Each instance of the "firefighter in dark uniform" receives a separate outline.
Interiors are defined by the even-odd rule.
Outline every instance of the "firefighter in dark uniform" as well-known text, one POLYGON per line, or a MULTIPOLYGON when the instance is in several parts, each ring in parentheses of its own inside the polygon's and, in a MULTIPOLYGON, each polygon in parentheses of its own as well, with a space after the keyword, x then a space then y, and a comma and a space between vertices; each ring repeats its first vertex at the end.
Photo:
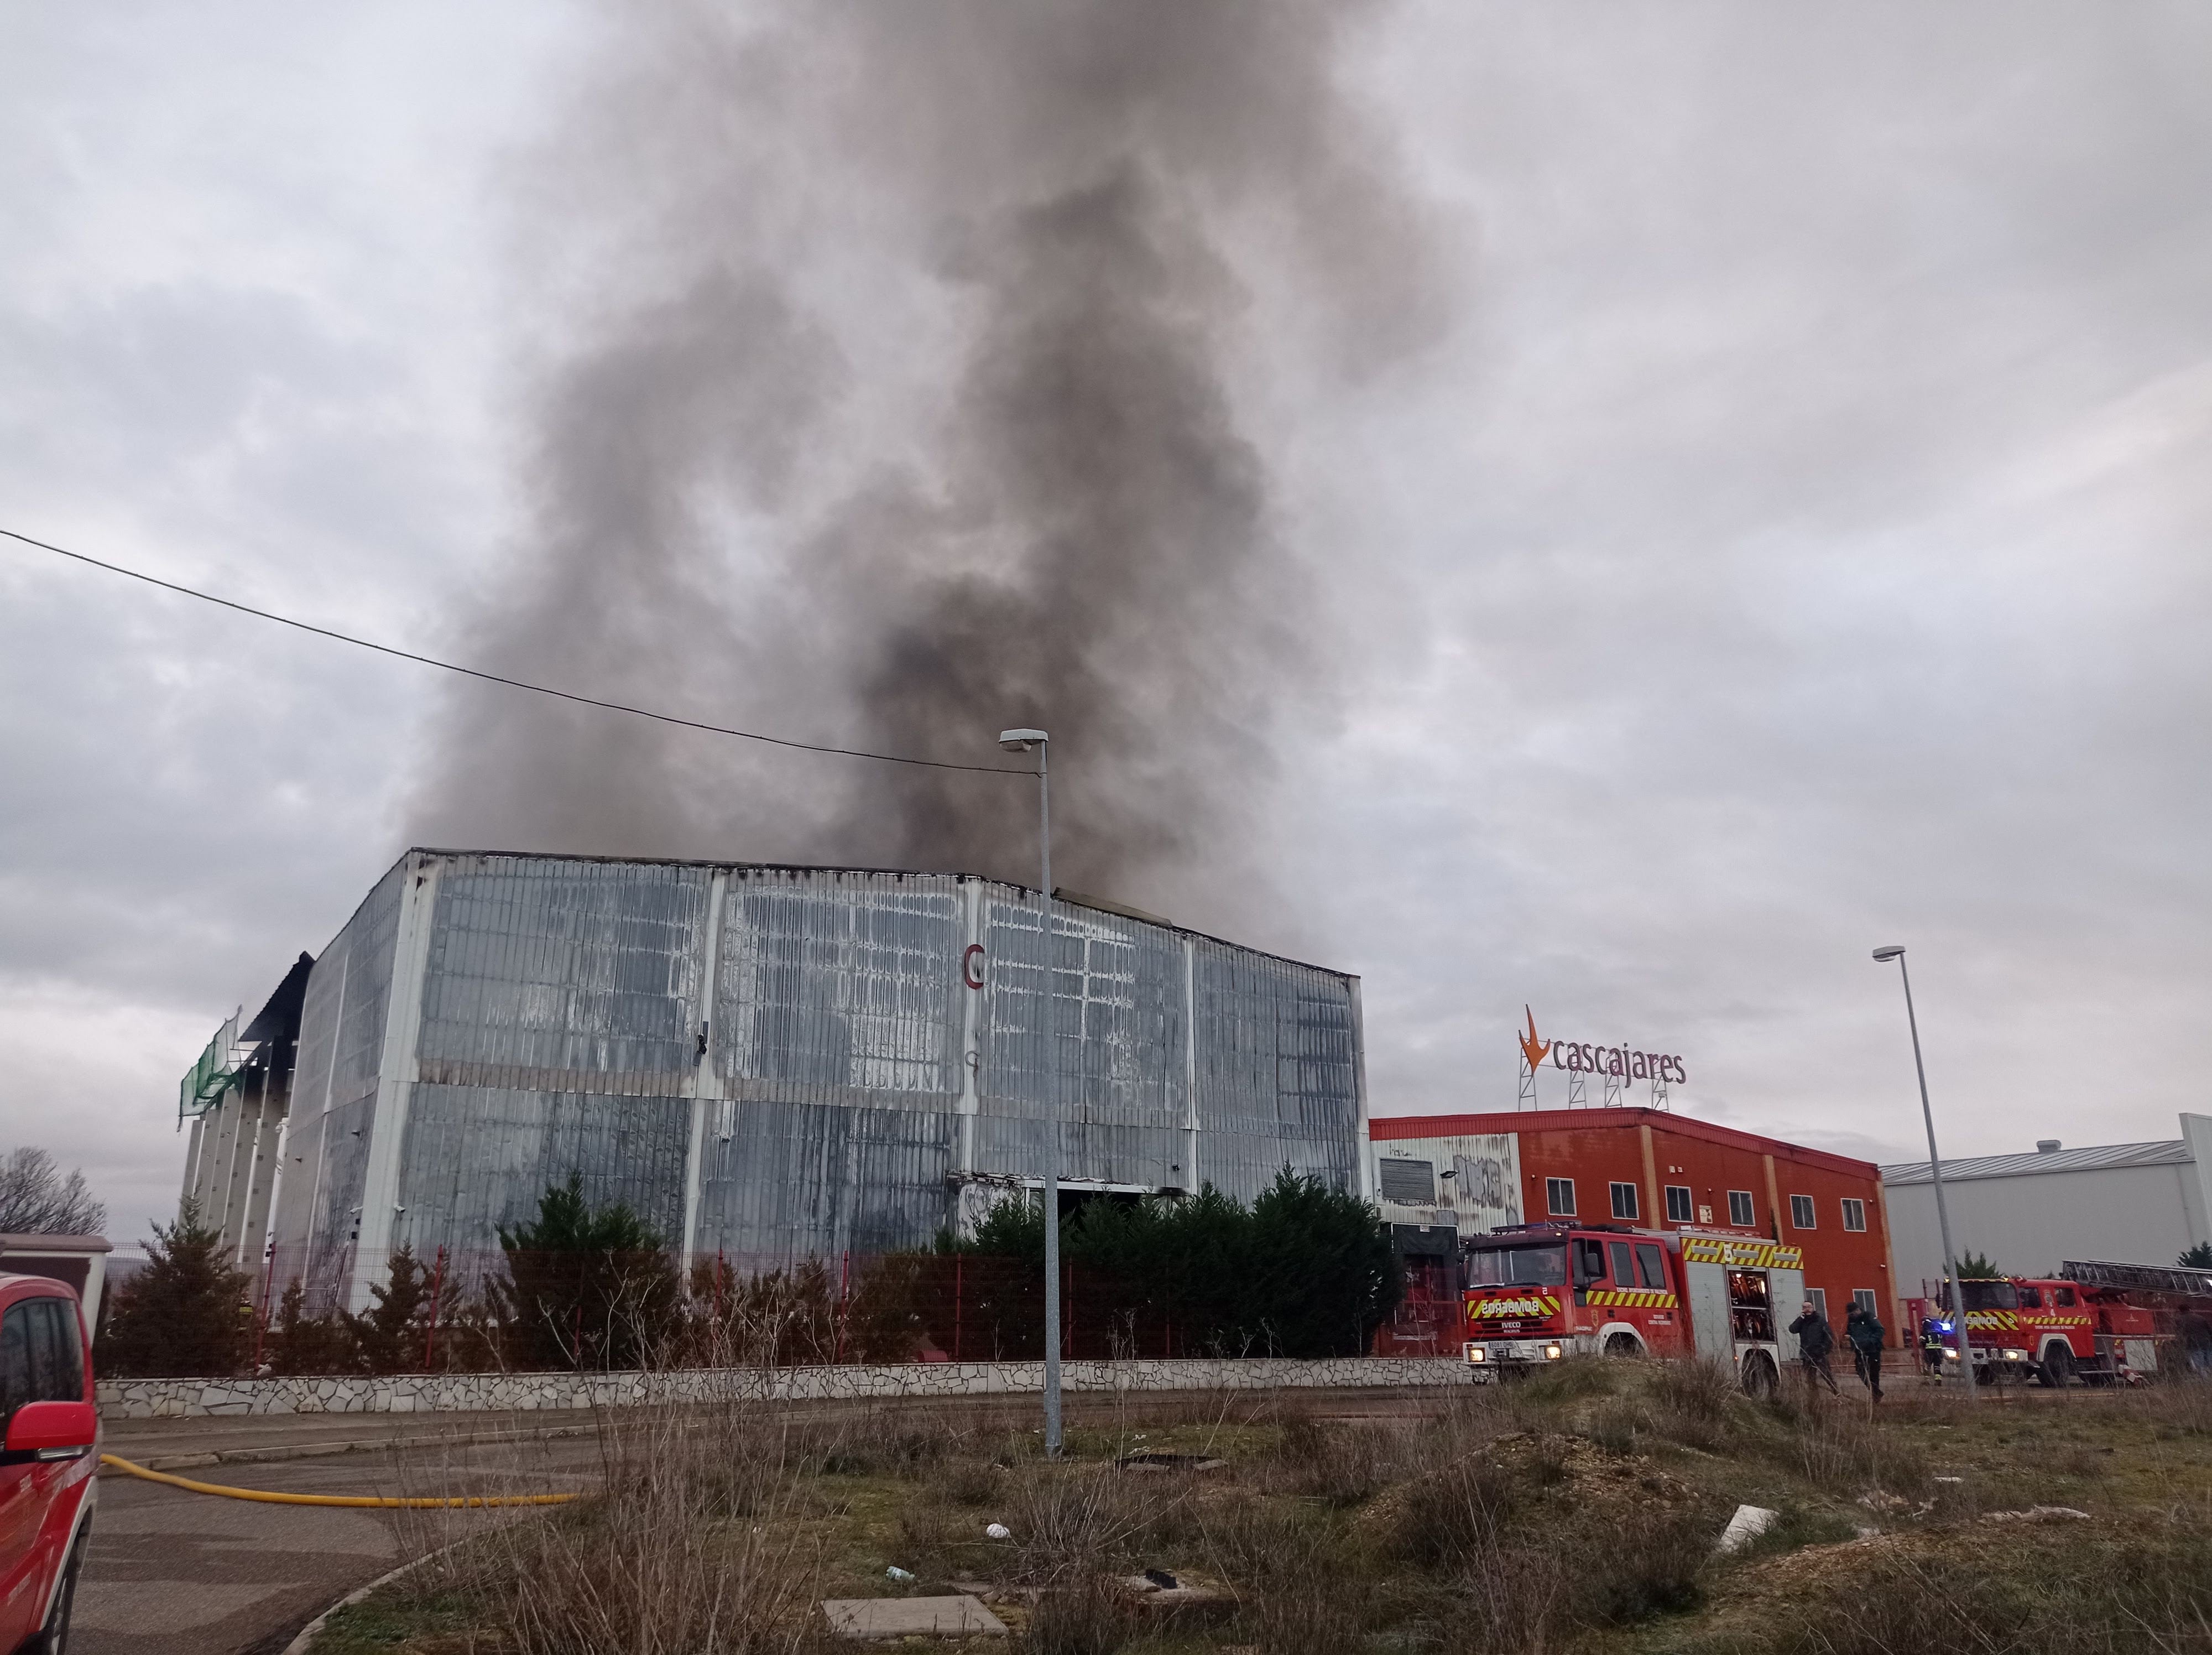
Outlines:
POLYGON ((1828 1361, 1834 1342, 1832 1330, 1813 1300, 1806 1299, 1800 1317, 1788 1325, 1790 1332, 1797 1338, 1808 1393, 1813 1392, 1819 1384, 1824 1384, 1832 1394, 1839 1394, 1828 1361))
POLYGON ((1881 1400, 1881 1364, 1886 1329, 1876 1317, 1855 1303, 1847 1317, 1844 1336, 1852 1348, 1857 1375, 1867 1385, 1875 1402, 1881 1400))
POLYGON ((1923 1367, 1927 1374, 1941 1384, 1944 1347, 1944 1336, 1940 1318, 1932 1312, 1923 1317, 1920 1327, 1920 1342, 1923 1367))

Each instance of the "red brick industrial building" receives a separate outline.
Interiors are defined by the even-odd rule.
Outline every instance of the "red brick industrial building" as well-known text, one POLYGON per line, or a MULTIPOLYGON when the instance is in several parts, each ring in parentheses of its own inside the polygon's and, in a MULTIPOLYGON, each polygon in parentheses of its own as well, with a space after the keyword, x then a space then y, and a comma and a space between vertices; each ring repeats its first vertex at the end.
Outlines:
POLYGON ((1456 1295, 1456 1240, 1504 1225, 1562 1218, 1773 1239, 1802 1249, 1805 1281, 1838 1329, 1855 1296, 1875 1309, 1895 1345, 1902 1322, 1879 1168, 1875 1165, 1648 1107, 1616 1107, 1377 1118, 1369 1123, 1371 1186, 1398 1235, 1409 1274, 1407 1336, 1414 1334, 1423 1301, 1456 1295))

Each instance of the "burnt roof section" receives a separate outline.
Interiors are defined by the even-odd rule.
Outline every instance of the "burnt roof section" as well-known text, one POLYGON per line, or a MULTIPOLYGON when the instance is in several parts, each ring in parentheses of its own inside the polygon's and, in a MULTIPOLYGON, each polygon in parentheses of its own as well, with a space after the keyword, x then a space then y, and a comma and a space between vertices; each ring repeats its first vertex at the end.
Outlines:
POLYGON ((300 1029, 305 994, 315 957, 303 951, 272 995, 240 1036, 241 1042, 295 1041, 300 1029))
MULTIPOLYGON (((2194 1159, 2184 1140, 2173 1140, 2051 1151, 2033 1151, 2001 1155, 1943 1160, 1942 1174, 1946 1182, 2030 1176, 2051 1173, 2191 1164, 2194 1159)), ((1931 1183, 1929 1162, 1914 1162, 1886 1166, 1881 1171, 1885 1185, 1898 1187, 1931 1183)))

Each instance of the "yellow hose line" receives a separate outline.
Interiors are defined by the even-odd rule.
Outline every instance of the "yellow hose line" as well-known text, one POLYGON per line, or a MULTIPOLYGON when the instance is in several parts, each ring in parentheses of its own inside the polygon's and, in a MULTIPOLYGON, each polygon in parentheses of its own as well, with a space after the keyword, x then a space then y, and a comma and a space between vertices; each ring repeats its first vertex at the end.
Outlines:
POLYGON ((202 1482, 154 1471, 113 1455, 103 1453, 100 1463, 138 1478, 195 1493, 258 1502, 320 1506, 421 1509, 558 1505, 584 1497, 578 1493, 496 1496, 437 1497, 388 1497, 324 1495, 249 1489, 202 1482))

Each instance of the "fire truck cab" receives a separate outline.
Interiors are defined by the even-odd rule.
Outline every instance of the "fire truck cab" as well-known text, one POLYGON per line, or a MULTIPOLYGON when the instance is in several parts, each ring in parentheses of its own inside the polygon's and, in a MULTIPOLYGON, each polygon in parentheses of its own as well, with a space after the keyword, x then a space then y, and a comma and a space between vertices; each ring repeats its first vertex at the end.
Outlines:
MULTIPOLYGON (((2077 1313, 2080 1293, 2072 1284, 2052 1281, 2027 1282, 2014 1279, 1968 1279, 1960 1283, 1964 1296, 1966 1344, 1978 1384, 2026 1378, 2036 1375, 2040 1331, 2045 1317, 2070 1317, 2077 1313)), ((1906 1300, 1914 1339, 1931 1315, 1942 1338, 1945 1372, 1956 1373, 1960 1359, 1960 1319, 1950 1305, 1948 1281, 1932 1296, 1906 1300)))
POLYGON ((1727 1362, 1747 1391, 1765 1395, 1778 1383, 1781 1366, 1798 1354, 1786 1323, 1802 1294, 1802 1254, 1768 1241, 1596 1225, 1541 1224, 1510 1226, 1462 1244, 1466 1361, 1505 1379, 1572 1354, 1680 1356, 1692 1354, 1727 1362))
MULTIPOLYGON (((2031 1376, 2045 1385, 2061 1389, 2076 1377, 2087 1384, 2128 1383, 2189 1360, 2192 1341, 2199 1350, 2212 1346, 2212 1272, 2172 1267, 2068 1262, 2058 1278, 2010 1278, 1964 1281, 1966 1339, 1978 1381, 2031 1376)), ((1960 1359, 1953 1322, 1945 1317, 1947 1367, 1960 1359)), ((1917 1302, 1916 1317, 1948 1304, 1948 1291, 1917 1302)))

